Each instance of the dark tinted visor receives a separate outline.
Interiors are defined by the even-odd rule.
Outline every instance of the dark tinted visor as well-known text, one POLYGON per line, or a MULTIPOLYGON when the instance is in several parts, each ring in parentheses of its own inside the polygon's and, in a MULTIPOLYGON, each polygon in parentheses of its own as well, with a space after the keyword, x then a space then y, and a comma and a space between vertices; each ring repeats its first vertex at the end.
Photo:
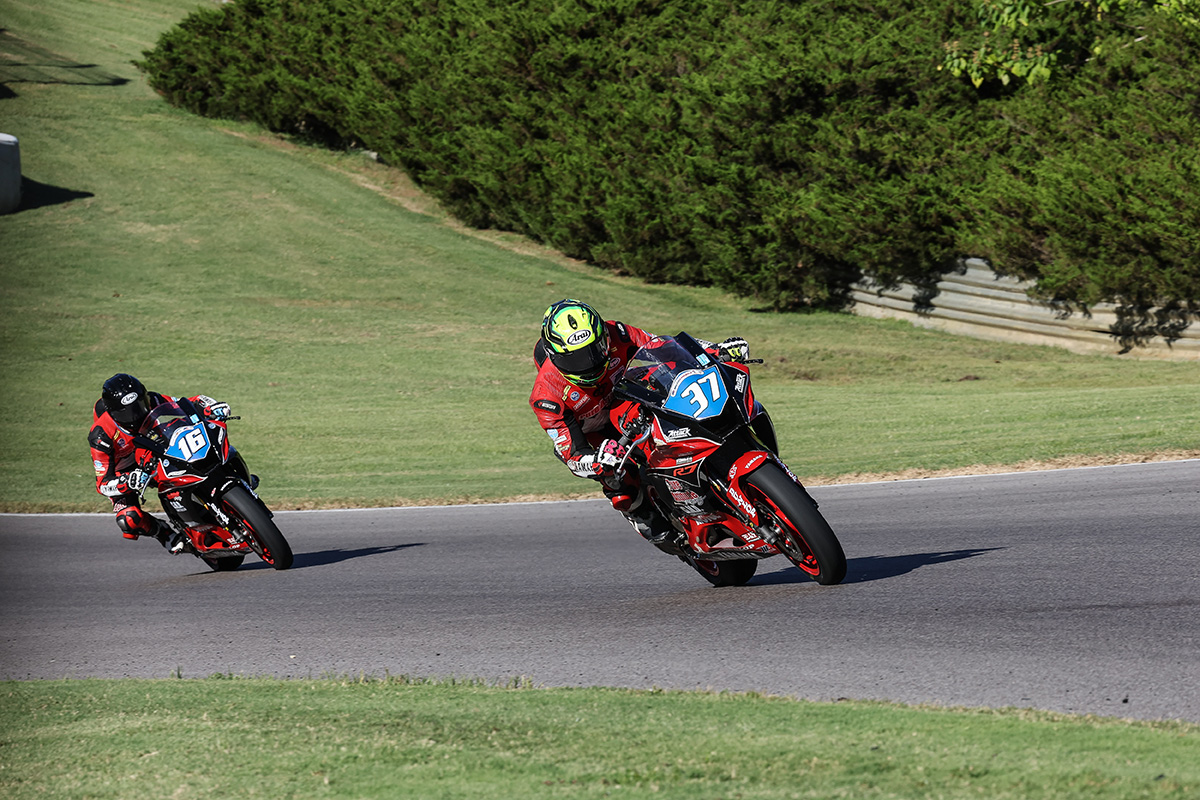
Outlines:
POLYGON ((109 414, 115 422, 130 431, 136 431, 136 428, 150 411, 148 398, 147 394, 140 394, 135 401, 127 405, 120 405, 114 410, 109 410, 109 414))
POLYGON ((550 356, 552 362, 558 370, 568 376, 574 375, 585 377, 596 375, 602 372, 607 363, 607 348, 605 343, 601 341, 593 341, 586 345, 567 353, 558 353, 551 351, 550 356))

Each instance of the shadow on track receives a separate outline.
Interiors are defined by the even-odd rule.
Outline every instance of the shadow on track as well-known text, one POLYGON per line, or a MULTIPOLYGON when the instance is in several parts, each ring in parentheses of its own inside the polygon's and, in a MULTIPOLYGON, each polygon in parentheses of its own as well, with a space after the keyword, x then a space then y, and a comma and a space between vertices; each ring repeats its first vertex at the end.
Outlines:
MULTIPOLYGON (((344 550, 336 549, 305 553, 295 553, 293 564, 289 571, 305 568, 325 566, 357 558, 381 555, 424 545, 424 543, 405 544, 344 550)), ((247 562, 236 571, 243 572, 251 570, 272 569, 269 565, 261 561, 247 562)))
POLYGON ((859 583, 896 577, 926 566, 971 558, 1002 548, 976 548, 960 550, 931 552, 892 556, 873 556, 849 560, 847 575, 844 583, 859 583))
MULTIPOLYGON (((931 552, 892 556, 872 556, 848 560, 847 576, 841 584, 860 583, 893 578, 916 570, 921 567, 974 557, 1002 548, 976 548, 962 550, 931 552)), ((811 578, 796 569, 783 569, 778 572, 757 576, 747 585, 777 585, 812 582, 811 578)))

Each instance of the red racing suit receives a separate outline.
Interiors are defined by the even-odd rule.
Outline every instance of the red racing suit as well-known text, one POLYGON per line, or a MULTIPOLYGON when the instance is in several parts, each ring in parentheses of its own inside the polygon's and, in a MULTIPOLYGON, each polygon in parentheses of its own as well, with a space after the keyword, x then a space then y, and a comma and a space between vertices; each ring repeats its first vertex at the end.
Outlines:
MULTIPOLYGON (((96 488, 99 493, 110 498, 118 515, 127 508, 139 505, 138 493, 129 491, 123 480, 136 467, 135 456, 134 435, 119 426, 107 412, 102 400, 97 400, 93 410, 93 423, 88 437, 96 478, 96 488)), ((177 398, 148 391, 149 404, 152 409, 163 402, 177 401, 177 398)), ((203 395, 188 398, 201 408, 206 409, 217 401, 203 395)))
POLYGON ((608 353, 609 365, 598 385, 582 388, 568 381, 548 359, 541 360, 529 402, 541 426, 552 440, 556 455, 579 477, 598 477, 601 469, 594 462, 596 447, 602 440, 619 436, 608 415, 615 385, 621 380, 630 359, 637 350, 654 337, 638 328, 614 321, 606 321, 609 346, 608 353))

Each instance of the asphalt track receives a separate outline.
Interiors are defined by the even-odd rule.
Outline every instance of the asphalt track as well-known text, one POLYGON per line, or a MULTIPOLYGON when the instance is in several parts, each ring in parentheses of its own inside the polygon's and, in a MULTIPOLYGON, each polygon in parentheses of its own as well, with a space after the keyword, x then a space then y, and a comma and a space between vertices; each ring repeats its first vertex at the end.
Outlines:
POLYGON ((520 676, 545 687, 590 685, 756 691, 822 700, 850 698, 961 706, 1022 707, 1145 719, 1200 719, 1200 460, 1168 463, 816 488, 812 490, 850 558, 847 580, 837 587, 819 587, 778 557, 761 562, 758 575, 745 587, 714 589, 682 563, 647 546, 603 501, 320 512, 279 512, 276 518, 297 554, 294 569, 277 573, 249 560, 238 572, 217 574, 191 556, 169 557, 154 541, 125 542, 107 515, 8 515, 0 517, 0 679, 202 676, 450 675, 504 682, 520 676))

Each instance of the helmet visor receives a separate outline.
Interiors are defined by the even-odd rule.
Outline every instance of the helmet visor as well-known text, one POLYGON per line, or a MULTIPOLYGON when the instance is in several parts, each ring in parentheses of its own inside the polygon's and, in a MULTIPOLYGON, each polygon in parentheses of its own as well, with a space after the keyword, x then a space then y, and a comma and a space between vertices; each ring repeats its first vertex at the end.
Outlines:
POLYGON ((580 385, 590 385, 599 381, 608 366, 607 341, 594 339, 590 342, 567 353, 550 352, 550 358, 555 367, 569 380, 580 385))
POLYGON ((127 395, 115 409, 109 409, 109 415, 114 421, 123 428, 132 432, 136 432, 137 428, 148 414, 150 410, 148 397, 146 393, 141 393, 131 398, 127 395))

